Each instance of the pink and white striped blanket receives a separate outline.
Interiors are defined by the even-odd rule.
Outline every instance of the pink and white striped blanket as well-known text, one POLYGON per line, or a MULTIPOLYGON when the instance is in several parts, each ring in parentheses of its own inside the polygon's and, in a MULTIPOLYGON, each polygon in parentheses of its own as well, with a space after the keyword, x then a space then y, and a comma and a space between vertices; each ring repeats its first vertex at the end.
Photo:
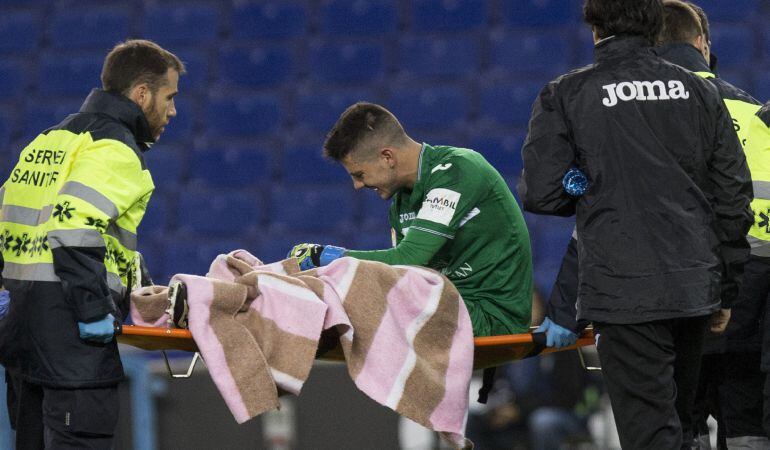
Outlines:
MULTIPOLYGON (((300 272, 295 258, 265 266, 248 252, 240 250, 216 258, 207 276, 177 275, 171 279, 187 284, 189 311, 189 327, 215 383, 238 423, 242 423, 265 411, 279 407, 278 396, 285 392, 298 395, 312 366, 322 330, 337 328, 350 375, 359 389, 376 401, 417 422, 440 433, 458 448, 471 448, 472 444, 464 436, 474 347, 471 323, 465 306, 455 287, 441 274, 427 269, 409 266, 393 266, 343 257, 326 267, 300 272)), ((137 325, 159 326, 168 315, 158 316, 158 302, 166 302, 163 290, 153 286, 132 294, 132 318, 137 325)))

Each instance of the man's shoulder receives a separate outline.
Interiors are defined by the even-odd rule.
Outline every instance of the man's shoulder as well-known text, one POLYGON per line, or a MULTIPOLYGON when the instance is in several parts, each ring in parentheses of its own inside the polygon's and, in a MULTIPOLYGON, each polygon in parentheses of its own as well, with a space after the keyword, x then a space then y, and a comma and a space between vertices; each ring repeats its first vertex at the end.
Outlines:
POLYGON ((53 130, 64 130, 69 131, 75 134, 89 133, 94 141, 105 139, 115 140, 123 143, 136 151, 139 151, 135 138, 127 126, 115 119, 105 114, 86 112, 80 112, 70 115, 57 125, 45 131, 47 132, 53 130))
POLYGON ((726 100, 735 100, 750 104, 759 106, 761 103, 749 94, 743 90, 720 78, 710 78, 709 80, 716 86, 719 91, 722 98, 726 100))
POLYGON ((107 140, 117 142, 124 145, 134 152, 144 167, 144 158, 133 134, 128 127, 119 121, 105 114, 86 112, 79 112, 68 116, 61 122, 55 126, 44 131, 45 134, 55 130, 61 130, 68 131, 74 134, 88 133, 94 142, 107 140))
POLYGON ((481 153, 471 149, 458 147, 444 146, 438 146, 433 148, 436 153, 434 157, 430 159, 428 166, 422 172, 427 175, 430 184, 447 180, 459 179, 463 181, 463 184, 473 184, 473 180, 483 179, 491 174, 495 170, 486 160, 481 153))
POLYGON ((756 114, 759 119, 763 121, 769 128, 770 126, 770 101, 768 101, 763 107, 759 109, 759 110, 756 114))

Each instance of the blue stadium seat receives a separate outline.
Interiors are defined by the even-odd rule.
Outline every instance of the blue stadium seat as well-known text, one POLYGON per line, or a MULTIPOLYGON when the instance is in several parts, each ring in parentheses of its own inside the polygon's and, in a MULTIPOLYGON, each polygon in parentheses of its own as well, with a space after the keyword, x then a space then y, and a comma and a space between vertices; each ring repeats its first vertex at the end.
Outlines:
POLYGON ((384 76, 385 66, 384 46, 380 43, 354 42, 316 42, 310 45, 310 76, 314 81, 333 83, 356 82, 370 82, 379 80, 384 76))
POLYGON ((355 196, 359 202, 360 208, 361 224, 363 229, 378 230, 387 237, 389 243, 390 233, 389 214, 390 200, 384 200, 377 195, 373 190, 367 189, 363 189, 356 192, 355 196))
POLYGON ((323 230, 323 231, 284 229, 267 229, 260 233, 256 246, 249 250, 256 256, 265 263, 269 263, 285 259, 289 251, 296 245, 302 243, 310 243, 327 244, 341 246, 347 248, 356 248, 352 245, 354 242, 346 232, 341 233, 334 230, 323 230))
POLYGON ((163 261, 165 268, 161 281, 155 280, 156 283, 166 283, 174 274, 189 274, 202 276, 207 273, 211 264, 218 254, 225 254, 237 249, 245 249, 253 253, 253 249, 258 241, 251 237, 238 237, 213 239, 204 239, 192 238, 182 235, 174 239, 166 239, 165 244, 165 251, 163 257, 163 261))
POLYGON ((85 97, 93 88, 101 87, 100 75, 103 63, 104 54, 90 54, 86 53, 68 54, 52 53, 41 55, 38 71, 38 94, 43 95, 56 95, 85 97))
POLYGON ((222 188, 242 188, 264 186, 270 185, 273 167, 271 149, 261 148, 252 144, 230 145, 223 145, 218 142, 214 142, 204 149, 192 151, 188 156, 190 163, 189 183, 192 185, 222 188))
POLYGON ((302 185, 294 184, 275 186, 272 190, 270 209, 270 221, 273 228, 289 230, 304 230, 327 231, 334 230, 341 232, 350 228, 352 217, 354 210, 352 198, 353 190, 349 184, 302 185))
POLYGON ((526 128, 531 114, 532 106, 538 94, 548 81, 534 81, 520 80, 518 81, 493 83, 482 87, 481 94, 480 121, 485 122, 512 125, 518 128, 526 128))
POLYGON ((300 37, 306 34, 308 26, 308 7, 305 1, 270 1, 268 2, 256 2, 236 3, 233 9, 231 20, 232 37, 238 39, 279 38, 300 37))
POLYGON ((335 123, 343 111, 349 106, 359 101, 377 102, 379 100, 374 91, 370 89, 353 87, 333 90, 327 90, 316 88, 298 90, 295 103, 295 114, 296 126, 302 130, 327 132, 335 123))
POLYGON ((532 245, 534 268, 534 276, 536 288, 544 295, 549 295, 556 278, 575 224, 574 217, 564 218, 545 216, 540 216, 533 221, 533 215, 526 213, 525 217, 528 225, 532 245))
POLYGON ((486 158, 488 162, 500 172, 504 177, 519 176, 523 167, 523 162, 521 158, 521 149, 526 133, 523 131, 515 131, 511 130, 501 134, 486 133, 473 136, 470 141, 470 148, 479 152, 486 158))
POLYGON ((214 42, 218 35, 220 12, 213 4, 193 3, 188 4, 160 2, 146 9, 142 22, 142 37, 154 40, 162 44, 173 43, 189 45, 194 44, 209 44, 214 42))
POLYGON ((479 39, 475 36, 455 36, 443 38, 433 36, 429 37, 421 37, 409 35, 399 40, 399 71, 400 75, 419 77, 464 78, 473 76, 477 72, 480 65, 479 39))
POLYGON ((162 140, 148 151, 144 154, 146 163, 149 169, 156 187, 156 192, 163 193, 168 193, 178 189, 185 177, 187 164, 186 162, 189 158, 188 151, 184 150, 177 146, 170 145, 162 140))
POLYGON ((57 8, 49 28, 52 46, 57 49, 92 48, 107 51, 117 43, 127 38, 130 34, 130 22, 131 18, 128 11, 122 8, 106 7, 95 7, 91 6, 74 8, 69 4, 64 7, 57 8))
POLYGON ((720 23, 711 22, 711 38, 713 51, 718 55, 720 67, 725 68, 731 66, 743 69, 753 63, 753 59, 754 45, 757 40, 751 30, 743 25, 720 23))
POLYGON ((14 127, 13 116, 10 110, 6 108, 2 108, 0 111, 0 153, 0 157, 5 163, 12 164, 9 160, 12 159, 11 152, 6 147, 10 141, 12 131, 14 127))
POLYGON ((452 85, 439 85, 432 87, 409 85, 393 86, 390 96, 385 105, 389 109, 398 117, 407 130, 413 129, 452 128, 462 124, 467 119, 470 108, 468 94, 463 88, 452 85))
POLYGON ((168 280, 165 276, 164 251, 166 242, 162 239, 151 237, 140 231, 138 242, 138 251, 142 254, 147 268, 154 284, 160 284, 167 285, 168 280))
POLYGON ((21 53, 28 54, 36 50, 40 41, 42 27, 40 26, 41 20, 36 11, 32 10, 12 10, 4 11, 0 16, 0 53, 21 53))
POLYGON ((735 66, 721 66, 721 57, 720 55, 720 63, 718 69, 719 77, 726 81, 743 90, 753 96, 756 95, 751 82, 752 77, 750 72, 746 70, 746 68, 735 66))
POLYGON ((594 44, 591 30, 586 26, 574 30, 571 39, 571 50, 572 56, 570 61, 571 65, 571 68, 576 68, 591 64, 594 62, 594 44))
POLYGON ((392 242, 391 238, 390 227, 386 225, 386 226, 374 228, 363 228, 358 230, 353 237, 354 245, 353 249, 358 250, 382 250, 392 248, 392 242))
POLYGON ((44 130, 56 125, 71 114, 77 113, 86 96, 78 98, 57 99, 34 97, 25 103, 23 114, 23 121, 20 123, 21 127, 22 139, 25 145, 44 130))
POLYGON ((349 180, 347 173, 341 165, 323 157, 322 152, 322 143, 320 139, 313 140, 309 138, 299 142, 287 143, 282 154, 282 180, 284 184, 291 185, 305 183, 321 183, 343 184, 349 180))
POLYGON ((239 96, 229 97, 217 97, 211 98, 205 108, 205 116, 206 132, 209 136, 226 138, 235 137, 244 137, 274 133, 282 122, 283 102, 279 96, 271 94, 249 95, 244 94, 239 96))
POLYGON ((394 2, 387 0, 330 0, 324 3, 321 12, 321 30, 327 34, 342 35, 347 36, 351 34, 378 35, 395 32, 397 28, 397 14, 394 2))
POLYGON ((292 47, 285 45, 252 45, 246 46, 227 47, 220 50, 219 59, 220 77, 222 81, 228 85, 244 87, 264 87, 289 81, 294 78, 297 67, 295 52, 292 47))
MULTIPOLYGON (((763 55, 764 61, 765 63, 770 64, 770 29, 764 29, 761 35, 762 39, 760 50, 760 54, 763 55)), ((768 13, 768 18, 770 21, 770 4, 767 5, 768 13)))
POLYGON ((177 229, 181 232, 230 238, 251 235, 261 228, 259 222, 265 215, 264 199, 261 193, 257 191, 240 191, 229 189, 222 190, 206 189, 187 189, 180 193, 177 209, 177 229))
POLYGON ((412 30, 416 32, 429 31, 459 31, 482 27, 486 24, 488 13, 486 0, 456 0, 452 1, 438 0, 417 0, 411 2, 412 16, 412 30))
POLYGON ((490 65, 492 69, 515 73, 543 74, 548 78, 561 74, 568 69, 569 52, 568 45, 570 41, 565 33, 556 32, 552 30, 548 31, 532 30, 528 31, 514 31, 506 33, 496 33, 491 38, 491 50, 490 65))
POLYGON ((5 93, 7 99, 13 99, 28 95, 27 87, 30 76, 27 64, 21 60, 13 58, 4 58, 0 60, 0 92, 5 93))
POLYGON ((182 97, 188 96, 194 92, 203 91, 208 85, 210 60, 212 59, 208 54, 198 49, 190 48, 179 48, 174 47, 173 51, 182 61, 185 64, 186 72, 179 80, 179 87, 182 97))
MULTIPOLYGON (((708 16, 710 22, 736 22, 745 20, 749 20, 757 15, 759 11, 760 0, 732 0, 728 1, 720 0, 698 0, 697 3, 705 12, 708 16)), ((712 30, 716 29, 716 26, 712 25, 712 30)))
POLYGON ((758 74, 755 79, 755 88, 752 94, 756 96, 757 99, 764 103, 770 101, 770 65, 766 65, 764 71, 758 74))
POLYGON ((147 209, 138 229, 137 234, 140 238, 140 242, 145 239, 149 240, 157 237, 161 237, 167 234, 172 224, 172 217, 177 209, 171 207, 172 203, 168 200, 169 198, 166 192, 158 192, 157 187, 148 204, 147 209))
POLYGON ((160 142, 176 144, 189 141, 195 137, 194 126, 196 119, 197 108, 194 107, 194 100, 192 93, 183 91, 180 89, 181 94, 175 97, 175 106, 177 113, 176 117, 171 118, 169 124, 165 126, 160 142))
POLYGON ((578 20, 581 16, 581 8, 582 2, 574 0, 518 0, 503 2, 504 6, 504 20, 509 25, 523 27, 537 27, 569 24, 578 20))

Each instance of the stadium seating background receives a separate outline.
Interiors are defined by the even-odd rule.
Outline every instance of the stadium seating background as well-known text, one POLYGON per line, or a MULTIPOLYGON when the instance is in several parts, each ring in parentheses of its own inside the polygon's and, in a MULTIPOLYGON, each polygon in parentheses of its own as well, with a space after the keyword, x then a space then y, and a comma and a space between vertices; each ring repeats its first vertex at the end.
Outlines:
MULTIPOLYGON (((190 71, 181 79, 177 117, 147 156, 157 188, 140 231, 140 245, 157 283, 165 283, 174 272, 204 273, 214 254, 241 247, 268 261, 283 257, 292 244, 306 241, 337 244, 362 250, 390 246, 386 204, 370 192, 354 192, 344 169, 319 156, 325 134, 345 107, 358 100, 378 102, 393 110, 413 138, 435 144, 465 146, 481 151, 514 187, 521 168, 520 152, 532 103, 538 91, 555 75, 591 62, 592 49, 589 30, 580 20, 580 0, 492 0, 168 1, 84 1, 0 0, 0 143, 0 174, 5 180, 21 150, 34 136, 76 110, 91 88, 98 86, 102 58, 115 43, 128 37, 152 39, 181 56, 190 71)), ((722 76, 765 102, 770 96, 770 2, 763 0, 705 0, 699 2, 711 17, 714 50, 720 58, 722 76)), ((548 294, 574 223, 567 219, 527 215, 534 255, 537 286, 548 294)))

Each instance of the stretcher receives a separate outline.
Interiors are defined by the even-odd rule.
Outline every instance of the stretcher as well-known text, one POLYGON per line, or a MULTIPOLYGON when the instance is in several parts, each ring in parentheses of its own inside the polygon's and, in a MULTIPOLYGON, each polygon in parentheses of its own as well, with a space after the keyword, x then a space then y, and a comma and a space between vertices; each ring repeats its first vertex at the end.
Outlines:
MULTIPOLYGON (((584 362, 580 348, 594 344, 593 330, 589 328, 582 333, 575 345, 558 349, 546 347, 544 333, 527 333, 474 338, 475 349, 474 356, 474 369, 484 369, 498 366, 524 358, 560 351, 577 349, 584 362)), ((129 325, 117 325, 116 330, 117 342, 146 350, 161 351, 172 350, 194 352, 195 354, 186 374, 173 374, 166 358, 167 367, 172 377, 184 377, 190 375, 199 357, 198 348, 189 330, 185 329, 152 327, 129 325)), ((326 334, 322 335, 316 360, 339 362, 344 361, 344 356, 335 336, 326 334)), ((586 366, 583 361, 583 367, 590 371, 596 368, 586 366)))

